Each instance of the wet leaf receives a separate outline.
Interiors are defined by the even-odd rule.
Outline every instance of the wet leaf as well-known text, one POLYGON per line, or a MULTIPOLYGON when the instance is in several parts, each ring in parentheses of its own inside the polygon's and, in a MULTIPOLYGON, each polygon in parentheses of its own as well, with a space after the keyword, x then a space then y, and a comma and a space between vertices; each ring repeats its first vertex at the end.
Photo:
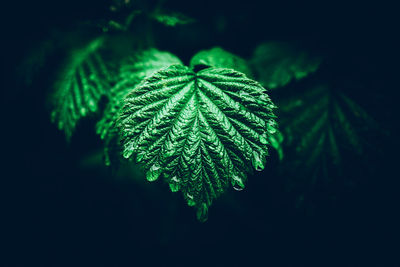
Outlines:
POLYGON ((121 64, 119 74, 119 82, 111 88, 111 95, 110 100, 105 109, 102 117, 96 125, 96 131, 105 142, 104 152, 105 160, 105 164, 109 166, 118 164, 121 150, 119 142, 119 135, 115 125, 116 121, 118 117, 118 113, 123 104, 123 100, 127 93, 129 92, 146 77, 149 76, 163 68, 167 67, 173 64, 180 64, 181 62, 177 57, 170 53, 160 51, 156 49, 149 49, 137 53, 121 64))
POLYGON ((148 181, 153 181, 162 176, 169 184, 172 191, 181 191, 189 206, 196 206, 198 219, 202 221, 206 219, 207 211, 213 200, 226 190, 229 184, 237 188, 243 188, 248 175, 254 169, 261 171, 264 167, 268 152, 267 148, 269 136, 276 132, 276 125, 272 111, 274 107, 264 88, 258 83, 248 78, 243 74, 231 69, 213 68, 204 69, 196 73, 189 68, 182 65, 173 65, 145 79, 127 95, 118 122, 122 140, 124 158, 133 158, 144 167, 148 181))

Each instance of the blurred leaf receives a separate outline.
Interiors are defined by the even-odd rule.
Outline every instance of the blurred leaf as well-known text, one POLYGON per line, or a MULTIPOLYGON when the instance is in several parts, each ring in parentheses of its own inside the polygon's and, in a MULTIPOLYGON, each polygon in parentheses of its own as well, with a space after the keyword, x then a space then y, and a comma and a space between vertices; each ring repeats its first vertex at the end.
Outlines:
POLYGON ((272 89, 284 86, 293 80, 298 80, 303 78, 316 71, 321 63, 321 58, 312 55, 293 46, 282 42, 267 42, 258 46, 255 50, 251 60, 251 64, 255 72, 257 80, 261 82, 267 89, 272 89))
POLYGON ((284 136, 283 146, 285 153, 285 159, 282 170, 286 173, 291 173, 298 177, 308 177, 310 181, 301 181, 302 185, 313 184, 321 175, 327 179, 332 176, 340 177, 344 171, 345 159, 352 155, 364 160, 367 165, 369 159, 365 158, 367 151, 379 152, 379 147, 374 147, 371 141, 375 141, 375 135, 384 136, 388 133, 362 108, 342 92, 334 90, 324 85, 312 87, 302 93, 294 93, 287 97, 278 98, 279 113, 281 130, 284 136))
POLYGON ((196 206, 198 219, 202 221, 206 220, 209 207, 213 200, 226 190, 229 183, 238 190, 243 190, 247 175, 253 171, 251 164, 258 171, 263 170, 268 152, 267 148, 269 135, 276 132, 276 125, 272 111, 274 106, 262 86, 244 75, 231 69, 207 68, 196 73, 189 68, 182 65, 172 65, 145 79, 127 95, 118 122, 123 145, 123 154, 126 159, 136 157, 136 161, 141 163, 146 172, 147 181, 156 181, 162 173, 173 192, 181 190, 189 206, 196 206))
POLYGON ((64 131, 68 140, 71 137, 78 121, 83 118, 98 111, 98 104, 101 97, 108 95, 112 80, 112 76, 99 51, 104 43, 104 38, 100 37, 92 41, 83 48, 72 51, 64 67, 60 72, 57 80, 55 84, 55 91, 52 97, 53 105, 53 109, 51 113, 52 121, 57 123, 59 129, 64 131))
POLYGON ((142 14, 142 11, 140 10, 134 10, 128 14, 122 21, 112 20, 108 21, 108 24, 103 26, 102 28, 104 32, 106 32, 110 30, 110 29, 118 31, 125 31, 129 30, 129 29, 132 24, 133 20, 137 17, 142 14))
POLYGON ((163 9, 157 9, 152 14, 151 12, 150 17, 166 26, 173 27, 177 26, 178 25, 184 25, 186 24, 193 23, 195 20, 181 13, 177 12, 168 11, 163 9))
POLYGON ((219 47, 215 47, 208 50, 203 50, 199 52, 193 56, 190 62, 190 66, 193 68, 197 65, 205 65, 210 67, 223 68, 228 68, 236 70, 245 74, 250 78, 254 78, 250 68, 247 63, 244 59, 225 50, 219 47))

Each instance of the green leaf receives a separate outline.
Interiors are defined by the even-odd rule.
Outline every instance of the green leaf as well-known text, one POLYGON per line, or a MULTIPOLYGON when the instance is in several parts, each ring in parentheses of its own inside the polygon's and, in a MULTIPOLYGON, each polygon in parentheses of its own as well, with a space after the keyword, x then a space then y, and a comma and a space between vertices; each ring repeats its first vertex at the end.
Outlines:
POLYGON ((168 11, 163 9, 158 9, 156 10, 150 14, 150 17, 162 24, 166 26, 173 27, 177 26, 178 25, 183 25, 193 23, 195 20, 181 13, 177 12, 168 11))
MULTIPOLYGON (((374 149, 369 144, 374 140, 369 138, 372 131, 381 136, 386 134, 374 119, 361 107, 343 93, 324 85, 312 87, 304 92, 290 93, 289 97, 277 97, 279 109, 280 127, 284 137, 283 146, 285 153, 285 159, 282 170, 286 173, 292 173, 296 176, 313 177, 321 176, 325 179, 329 179, 331 175, 339 178, 343 173, 346 162, 345 158, 353 155, 360 159, 363 158, 366 164, 368 160, 365 155, 376 154, 376 150, 372 153, 366 153, 367 150, 374 149)), ((310 180, 311 185, 316 181, 310 180)))
POLYGON ((107 95, 112 81, 112 77, 99 51, 102 47, 104 43, 104 38, 98 38, 89 43, 88 45, 81 49, 76 50, 72 52, 67 63, 61 71, 55 84, 55 91, 52 97, 53 105, 53 109, 51 113, 52 121, 57 123, 59 129, 64 131, 68 140, 70 139, 79 120, 98 111, 98 104, 101 97, 107 95))
POLYGON ((267 88, 272 89, 284 86, 293 80, 298 80, 303 78, 316 71, 321 63, 321 59, 286 43, 280 42, 269 42, 259 45, 255 50, 251 60, 251 64, 255 72, 257 79, 267 88))
POLYGON ((150 76, 157 71, 173 64, 181 64, 181 61, 177 57, 170 53, 160 51, 156 49, 149 49, 137 53, 121 64, 119 75, 119 82, 111 88, 111 95, 110 100, 105 109, 103 116, 96 126, 96 131, 105 142, 105 162, 107 166, 118 164, 120 154, 119 135, 115 125, 115 123, 118 117, 118 113, 123 104, 123 100, 127 93, 133 90, 135 86, 141 82, 146 77, 150 76))
POLYGON ((267 154, 268 137, 276 131, 275 117, 271 110, 275 107, 261 85, 242 74, 231 69, 213 68, 204 69, 196 73, 189 68, 182 65, 173 65, 158 72, 146 79, 129 93, 125 99, 125 104, 121 111, 118 123, 124 148, 123 153, 125 158, 136 158, 146 171, 147 180, 152 181, 156 180, 162 175, 174 193, 180 189, 189 206, 196 206, 199 219, 203 221, 207 216, 207 211, 213 200, 226 190, 229 184, 239 190, 243 189, 247 175, 255 169, 261 171, 264 167, 267 154))
POLYGON ((205 65, 209 67, 224 68, 228 68, 236 70, 245 74, 250 78, 254 78, 250 68, 247 63, 244 59, 225 50, 219 47, 215 47, 208 50, 203 50, 194 55, 191 60, 190 65, 193 69, 197 65, 205 65))

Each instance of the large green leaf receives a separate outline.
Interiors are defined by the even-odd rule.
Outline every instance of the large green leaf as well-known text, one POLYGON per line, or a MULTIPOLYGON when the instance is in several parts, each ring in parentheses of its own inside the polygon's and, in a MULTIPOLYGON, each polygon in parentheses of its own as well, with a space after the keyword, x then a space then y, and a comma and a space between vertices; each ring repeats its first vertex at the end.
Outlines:
POLYGON ((260 172, 264 167, 269 135, 277 130, 272 109, 275 107, 261 85, 242 74, 231 69, 207 68, 196 73, 189 68, 182 65, 173 65, 156 73, 134 88, 127 96, 118 121, 123 145, 124 158, 136 158, 146 171, 147 180, 152 181, 157 180, 162 173, 173 192, 181 190, 188 205, 197 207, 197 215, 200 220, 206 220, 208 208, 214 199, 224 192, 229 184, 239 190, 243 189, 247 176, 254 168, 260 172))
POLYGON ((105 142, 105 162, 108 166, 119 161, 120 148, 118 131, 116 130, 115 123, 117 119, 119 111, 123 104, 123 99, 127 94, 129 92, 146 77, 151 75, 157 71, 173 64, 181 64, 181 61, 177 57, 170 53, 160 51, 156 49, 148 49, 137 53, 121 64, 119 75, 119 82, 111 88, 111 95, 110 100, 106 107, 103 115, 96 126, 96 131, 105 142))
POLYGON ((98 111, 98 104, 101 97, 107 95, 111 85, 112 77, 99 51, 104 42, 104 38, 98 38, 91 42, 83 48, 72 52, 67 63, 59 75, 55 87, 55 91, 52 97, 53 103, 53 109, 51 113, 52 121, 58 124, 58 128, 65 131, 67 139, 70 138, 77 124, 80 119, 98 111))
POLYGON ((193 69, 197 65, 205 65, 210 67, 223 68, 230 68, 246 74, 248 77, 253 78, 253 75, 250 68, 247 63, 244 59, 225 50, 219 47, 215 47, 208 50, 203 50, 194 55, 191 60, 190 65, 193 69))
POLYGON ((272 89, 284 86, 293 80, 299 80, 316 71, 321 63, 321 58, 310 54, 284 42, 267 42, 259 45, 255 50, 251 60, 251 64, 255 72, 257 80, 261 82, 267 89, 272 89))

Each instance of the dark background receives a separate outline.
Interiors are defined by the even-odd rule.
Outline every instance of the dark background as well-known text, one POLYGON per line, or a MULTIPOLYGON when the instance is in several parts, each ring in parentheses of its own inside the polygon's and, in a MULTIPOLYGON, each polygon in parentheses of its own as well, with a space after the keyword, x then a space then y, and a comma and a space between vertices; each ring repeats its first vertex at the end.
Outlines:
MULTIPOLYGON (((52 68, 43 69, 31 85, 24 85, 20 76, 21 64, 33 47, 55 30, 74 28, 78 21, 102 19, 107 13, 108 1, 41 1, 2 3, 2 61, 1 124, 2 144, 1 207, 0 266, 201 266, 398 266, 399 260, 398 153, 396 142, 377 140, 384 153, 369 163, 374 172, 353 170, 345 177, 354 184, 349 187, 334 183, 331 188, 315 189, 300 207, 294 203, 295 196, 285 191, 285 178, 277 174, 277 159, 275 153, 271 155, 269 164, 263 172, 250 178, 246 189, 241 192, 229 192, 211 207, 208 221, 202 225, 195 219, 194 210, 186 206, 180 194, 172 194, 163 183, 150 184, 131 179, 122 173, 117 180, 108 169, 91 167, 90 162, 98 160, 95 155, 90 159, 91 152, 101 148, 101 143, 93 131, 94 121, 87 120, 79 126, 70 145, 50 121, 46 101, 52 68), (81 159, 89 156, 85 164, 81 159)), ((183 12, 197 19, 197 25, 188 29, 167 29, 155 25, 156 43, 158 47, 175 53, 186 61, 197 51, 217 44, 244 57, 249 57, 256 45, 263 41, 282 40, 297 43, 326 57, 327 61, 321 78, 337 85, 360 84, 361 88, 348 93, 358 96, 359 101, 378 94, 375 104, 365 108, 397 138, 397 116, 398 64, 395 41, 398 30, 395 20, 395 8, 382 3, 347 2, 293 3, 286 2, 246 1, 239 3, 228 1, 169 1, 166 5, 172 9, 183 12)), ((349 165, 359 166, 356 158, 349 165)))

